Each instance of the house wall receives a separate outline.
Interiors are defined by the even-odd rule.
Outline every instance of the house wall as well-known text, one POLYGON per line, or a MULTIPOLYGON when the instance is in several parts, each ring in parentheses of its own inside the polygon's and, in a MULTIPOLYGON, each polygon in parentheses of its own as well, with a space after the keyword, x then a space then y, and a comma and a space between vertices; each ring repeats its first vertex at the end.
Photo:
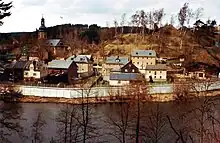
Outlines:
POLYGON ((46 39, 47 37, 47 33, 45 32, 39 32, 38 37, 38 39, 46 39))
POLYGON ((121 68, 121 72, 135 73, 139 73, 139 72, 138 68, 134 65, 133 66, 132 62, 129 62, 129 63, 125 65, 125 66, 121 68))
POLYGON ((195 77, 199 79, 205 79, 205 73, 203 72, 198 72, 200 71, 196 72, 189 72, 189 76, 190 78, 195 77))
POLYGON ((113 80, 109 80, 110 87, 111 86, 122 86, 130 84, 129 83, 129 81, 123 81, 113 80))
POLYGON ((167 71, 163 70, 146 70, 145 73, 145 77, 149 82, 150 79, 150 75, 154 81, 166 81, 167 79, 167 71))
POLYGON ((136 67, 140 69, 144 69, 146 66, 147 65, 156 65, 156 57, 131 57, 132 61, 132 62, 136 67))
POLYGON ((67 56, 66 53, 67 49, 66 51, 67 47, 63 46, 55 46, 57 47, 53 47, 53 52, 56 57, 60 57, 63 58, 67 56))
POLYGON ((24 73, 24 78, 30 78, 39 79, 43 77, 47 76, 48 72, 46 67, 44 67, 44 66, 39 69, 41 70, 34 70, 34 67, 32 63, 29 68, 29 70, 25 70, 24 73))
POLYGON ((124 67, 123 66, 122 64, 103 64, 102 73, 103 76, 109 76, 110 74, 110 72, 112 69, 124 67))
POLYGON ((91 63, 77 63, 78 69, 78 73, 89 73, 93 72, 93 64, 91 63))
POLYGON ((68 73, 68 81, 70 84, 73 83, 73 79, 76 78, 78 78, 78 75, 77 70, 78 70, 75 64, 73 62, 67 71, 68 73))

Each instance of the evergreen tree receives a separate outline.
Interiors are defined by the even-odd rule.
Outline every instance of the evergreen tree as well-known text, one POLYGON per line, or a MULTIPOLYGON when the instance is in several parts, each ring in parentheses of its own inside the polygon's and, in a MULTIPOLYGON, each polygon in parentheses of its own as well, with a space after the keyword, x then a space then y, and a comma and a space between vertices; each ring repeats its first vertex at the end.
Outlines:
POLYGON ((12 8, 12 2, 7 3, 3 2, 1 1, 3 0, 0 0, 0 25, 4 24, 3 23, 2 18, 3 20, 6 16, 7 17, 11 15, 11 12, 8 11, 12 8))

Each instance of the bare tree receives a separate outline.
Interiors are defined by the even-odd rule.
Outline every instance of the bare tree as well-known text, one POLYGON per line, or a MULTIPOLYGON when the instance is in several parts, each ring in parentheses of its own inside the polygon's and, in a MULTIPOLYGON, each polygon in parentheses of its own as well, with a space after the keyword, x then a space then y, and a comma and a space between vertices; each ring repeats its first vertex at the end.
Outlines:
POLYGON ((114 22, 115 32, 115 37, 117 37, 117 32, 118 26, 118 22, 115 18, 114 22))
MULTIPOLYGON (((143 136, 143 141, 147 143, 149 142, 156 143, 163 142, 163 138, 165 134, 165 130, 167 123, 166 117, 164 112, 161 110, 160 103, 156 103, 156 105, 151 107, 150 108, 149 114, 145 115, 141 130, 141 136, 143 136)), ((146 112, 148 112, 147 108, 145 111, 146 112)), ((148 109, 148 106, 147 107, 148 109)))
POLYGON ((172 14, 170 19, 170 23, 173 27, 176 21, 176 16, 173 14, 172 14))
POLYGON ((44 136, 42 132, 43 128, 46 126, 46 122, 42 117, 42 112, 38 112, 37 115, 36 119, 33 123, 31 127, 32 129, 31 137, 33 138, 32 141, 32 143, 40 143, 44 142, 44 136))
POLYGON ((179 12, 178 15, 178 20, 181 27, 181 35, 180 46, 180 50, 182 50, 183 43, 183 39, 185 35, 186 31, 184 27, 184 26, 187 21, 189 8, 189 4, 187 3, 186 3, 182 6, 184 7, 181 7, 179 12))
POLYGON ((73 106, 67 104, 62 107, 57 115, 56 120, 58 131, 57 129, 58 138, 58 142, 68 143, 69 142, 76 142, 77 140, 77 132, 79 128, 76 120, 75 119, 75 111, 73 106))
POLYGON ((203 13, 203 10, 205 9, 201 8, 197 8, 195 12, 194 11, 195 17, 196 22, 198 20, 202 17, 203 13))
POLYGON ((187 20, 187 15, 189 7, 189 5, 190 4, 186 3, 182 6, 184 7, 181 7, 179 12, 178 15, 178 16, 179 23, 181 27, 182 29, 184 25, 187 20))
POLYGON ((130 103, 120 102, 120 103, 116 105, 120 107, 116 107, 116 114, 109 113, 108 120, 106 121, 109 126, 110 130, 111 130, 108 134, 116 138, 120 143, 125 143, 132 139, 127 137, 131 137, 131 131, 132 119, 131 115, 130 115, 132 111, 132 107, 130 103))
POLYGON ((1 111, 0 118, 0 142, 11 142, 10 140, 10 136, 13 134, 17 134, 21 137, 25 137, 23 135, 23 128, 20 124, 19 122, 22 120, 21 113, 22 109, 20 105, 21 104, 15 103, 5 103, 1 101, 0 106, 0 113, 1 111))
POLYGON ((121 23, 120 21, 121 29, 121 34, 125 33, 124 32, 124 25, 126 21, 126 13, 123 13, 121 17, 121 23))

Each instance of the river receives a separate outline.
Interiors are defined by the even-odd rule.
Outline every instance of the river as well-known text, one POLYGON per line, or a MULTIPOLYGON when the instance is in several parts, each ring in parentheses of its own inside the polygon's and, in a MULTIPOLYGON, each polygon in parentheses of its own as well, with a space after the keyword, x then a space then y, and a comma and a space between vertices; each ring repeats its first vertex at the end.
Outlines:
MULTIPOLYGON (((141 119, 140 121, 141 133, 144 136, 140 138, 142 141, 151 142, 155 136, 155 132, 154 128, 157 127, 160 136, 159 143, 166 143, 174 142, 178 138, 172 129, 168 121, 167 114, 170 118, 172 123, 175 129, 179 130, 183 130, 183 134, 187 136, 189 134, 193 137, 195 142, 197 142, 199 137, 198 132, 193 131, 192 127, 198 129, 199 127, 198 120, 201 116, 201 113, 197 111, 193 112, 188 112, 192 109, 203 107, 205 107, 201 105, 207 105, 206 109, 210 109, 209 112, 205 112, 204 118, 208 118, 208 114, 212 114, 216 119, 220 120, 220 115, 219 98, 214 96, 214 102, 202 99, 189 102, 179 103, 175 102, 159 103, 148 102, 150 103, 144 103, 140 105, 141 113, 140 111, 141 119), (216 103, 215 107, 208 104, 209 102, 216 103)), ((120 142, 112 134, 116 135, 121 133, 113 123, 112 121, 114 121, 121 125, 122 125, 122 121, 126 121, 126 116, 128 112, 128 131, 126 137, 126 142, 134 142, 134 137, 137 113, 137 104, 133 103, 129 104, 113 104, 105 104, 89 105, 91 121, 92 125, 96 128, 93 129, 99 134, 98 137, 90 139, 90 142, 106 142, 115 143, 120 142)), ((32 125, 33 121, 36 120, 37 114, 38 112, 42 112, 43 118, 46 122, 46 126, 44 128, 42 132, 44 136, 44 141, 42 142, 48 143, 52 137, 54 138, 58 138, 60 134, 57 131, 56 117, 60 111, 64 106, 64 104, 59 104, 39 103, 35 104, 31 103, 15 103, 11 104, 7 103, 1 103, 2 110, 4 106, 9 106, 13 110, 18 107, 13 105, 20 104, 18 109, 22 119, 19 124, 23 127, 23 134, 27 136, 22 138, 15 133, 14 132, 10 138, 11 142, 22 143, 30 143, 32 139, 31 137, 32 125)), ((81 112, 81 105, 68 105, 73 107, 79 112, 81 112)), ((206 121, 205 125, 207 129, 211 128, 211 122, 206 121)), ((220 126, 216 125, 217 137, 219 137, 220 130, 219 132, 220 126)), ((3 113, 1 111, 1 118, 3 113)), ((187 142, 190 142, 189 138, 187 142)))

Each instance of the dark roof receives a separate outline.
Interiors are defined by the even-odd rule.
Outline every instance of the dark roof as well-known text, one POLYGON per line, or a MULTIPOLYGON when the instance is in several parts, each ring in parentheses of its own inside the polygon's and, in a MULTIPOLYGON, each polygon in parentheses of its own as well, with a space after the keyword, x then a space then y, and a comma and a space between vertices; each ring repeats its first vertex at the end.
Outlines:
POLYGON ((135 73, 111 73, 110 76, 110 80, 125 80, 123 81, 137 80, 139 79, 139 74, 135 73))
POLYGON ((14 69, 24 69, 27 63, 27 61, 15 61, 17 62, 12 62, 11 64, 7 66, 7 68, 14 69))
POLYGON ((68 58, 66 59, 68 60, 72 60, 77 63, 91 63, 93 62, 89 59, 91 59, 91 55, 77 55, 79 56, 74 57, 76 56, 72 56, 68 58))
POLYGON ((128 57, 124 57, 114 56, 110 56, 112 57, 107 57, 106 60, 106 64, 123 64, 124 65, 128 63, 129 62, 128 57))
POLYGON ((134 50, 133 52, 132 50, 131 56, 138 57, 156 57, 156 52, 153 50, 134 50))
POLYGON ((74 61, 68 60, 54 60, 50 62, 49 62, 47 67, 53 69, 68 69, 72 63, 76 63, 74 61))

